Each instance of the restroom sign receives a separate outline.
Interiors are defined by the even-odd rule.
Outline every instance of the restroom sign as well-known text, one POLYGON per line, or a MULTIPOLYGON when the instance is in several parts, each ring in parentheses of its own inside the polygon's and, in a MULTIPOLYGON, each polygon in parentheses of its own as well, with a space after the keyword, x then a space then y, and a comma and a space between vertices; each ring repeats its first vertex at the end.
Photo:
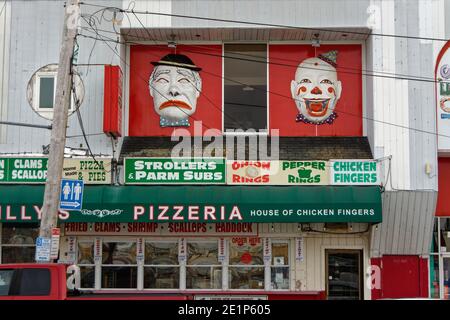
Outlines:
POLYGON ((74 180, 62 179, 61 181, 60 204, 59 208, 62 210, 81 210, 82 208, 83 193, 84 185, 83 180, 74 180))

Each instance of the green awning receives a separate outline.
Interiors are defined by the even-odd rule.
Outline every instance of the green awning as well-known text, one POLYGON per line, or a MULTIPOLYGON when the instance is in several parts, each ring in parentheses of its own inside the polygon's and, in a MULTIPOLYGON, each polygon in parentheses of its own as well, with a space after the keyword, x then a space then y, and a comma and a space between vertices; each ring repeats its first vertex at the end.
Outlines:
MULTIPOLYGON (((376 186, 217 186, 188 186, 86 186, 84 192, 83 209, 79 211, 61 212, 59 217, 61 222, 256 222, 264 223, 309 222, 361 222, 378 223, 382 221, 380 188, 376 186)), ((38 222, 44 191, 44 185, 0 185, 0 222, 38 222)))

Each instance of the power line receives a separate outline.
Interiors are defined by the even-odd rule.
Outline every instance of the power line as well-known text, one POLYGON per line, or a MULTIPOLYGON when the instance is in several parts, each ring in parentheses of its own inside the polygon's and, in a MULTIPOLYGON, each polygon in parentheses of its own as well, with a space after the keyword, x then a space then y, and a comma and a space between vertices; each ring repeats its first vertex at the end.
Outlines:
POLYGON ((2 14, 4 9, 5 9, 7 1, 5 1, 3 6, 1 10, 0 11, 0 17, 2 14))
MULTIPOLYGON (((337 69, 340 73, 345 73, 368 76, 403 80, 416 81, 431 82, 433 83, 440 82, 431 77, 415 76, 381 71, 358 69, 360 68, 353 68, 338 66, 337 69), (355 70, 358 72, 349 72, 343 71, 343 69, 355 70), (393 76, 385 76, 382 74, 391 75, 393 76)), ((264 63, 283 66, 297 68, 299 65, 293 65, 271 62, 266 60, 262 61, 260 57, 239 53, 240 56, 247 56, 252 57, 259 58, 258 60, 246 59, 221 55, 213 54, 209 54, 213 56, 218 56, 231 59, 243 60, 253 62, 264 63)), ((155 39, 151 36, 148 30, 144 25, 136 14, 133 10, 129 10, 124 13, 131 12, 140 23, 151 39, 142 39, 144 40, 165 42, 168 40, 155 39)), ((103 17, 104 12, 109 9, 118 10, 122 10, 118 8, 108 7, 102 7, 105 9, 98 10, 93 14, 103 11, 102 16, 103 17)), ((120 36, 121 34, 117 32, 114 27, 115 32, 110 31, 106 30, 102 30, 95 28, 99 31, 109 33, 113 33, 116 35, 120 36)), ((202 55, 207 55, 208 53, 189 50, 186 49, 185 51, 202 55)), ((125 36, 137 38, 142 38, 140 37, 134 36, 129 34, 129 31, 125 36)), ((204 46, 200 46, 190 45, 192 47, 198 47, 203 49, 201 50, 205 50, 204 46)), ((294 61, 289 59, 281 59, 277 58, 277 60, 294 61)), ((95 18, 101 23, 101 20, 95 16, 95 18)), ((125 15, 130 22, 130 19, 126 13, 125 15)), ((308 67, 303 66, 303 68, 308 69, 308 67)), ((442 81, 446 83, 448 81, 442 81)))
POLYGON ((260 22, 245 21, 241 20, 236 20, 216 18, 196 16, 189 15, 173 14, 151 11, 145 11, 125 10, 120 8, 114 7, 103 6, 84 2, 80 2, 81 5, 85 5, 94 7, 98 7, 106 9, 110 9, 112 8, 123 13, 130 13, 152 15, 156 15, 190 19, 231 23, 237 24, 254 25, 269 27, 273 27, 293 29, 313 31, 321 31, 344 34, 352 34, 368 36, 375 36, 421 40, 438 41, 446 42, 450 39, 439 38, 425 37, 402 35, 400 35, 381 33, 368 33, 348 30, 338 29, 319 28, 305 27, 301 27, 289 25, 277 24, 272 24, 260 22))
MULTIPOLYGON (((123 59, 118 52, 111 47, 106 41, 101 38, 97 40, 102 40, 115 55, 125 64, 129 67, 130 67, 126 60, 123 59)), ((170 100, 161 93, 145 79, 143 78, 139 75, 140 78, 159 94, 167 100, 169 101, 170 100)), ((177 107, 177 108, 195 121, 199 121, 192 115, 190 115, 185 112, 182 108, 177 107)), ((93 29, 98 36, 101 37, 103 36, 98 33, 98 32, 91 24, 91 23, 86 20, 83 16, 81 16, 93 29)), ((203 125, 203 121, 201 121, 202 126, 206 127, 207 129, 211 129, 210 127, 204 124, 203 125)), ((82 36, 84 36, 81 34, 77 34, 82 36)))
MULTIPOLYGON (((359 118, 360 118, 375 122, 400 128, 418 132, 423 133, 444 137, 450 138, 450 136, 446 135, 439 134, 434 132, 410 127, 396 124, 388 122, 367 117, 368 116, 357 115, 349 112, 343 111, 338 112, 359 118)), ((201 71, 203 72, 219 78, 237 83, 243 85, 249 85, 236 80, 227 78, 204 70, 201 71)), ((253 88, 256 90, 264 91, 264 92, 286 98, 292 100, 297 100, 292 97, 268 90, 261 89, 257 88, 253 88)), ((111 41, 115 42, 116 40, 109 38, 105 36, 101 35, 101 37, 108 39, 106 40, 101 38, 97 39, 105 42, 111 41)), ((88 38, 92 38, 92 37, 81 34, 79 35, 88 38)), ((131 42, 127 42, 123 44, 133 43, 131 42)), ((138 44, 137 42, 133 44, 138 44)))
MULTIPOLYGON (((389 72, 357 68, 338 66, 337 68, 340 73, 346 73, 341 70, 353 70, 358 71, 353 74, 362 74, 361 71, 375 73, 373 74, 366 74, 364 75, 376 77, 378 73, 379 74, 383 74, 397 76, 410 77, 412 82, 418 79, 425 79, 434 80, 433 78, 420 76, 389 72)), ((157 42, 167 42, 167 40, 155 39, 148 39, 138 36, 128 34, 127 37, 136 38, 136 41, 151 41, 155 42, 154 46, 162 47, 166 47, 166 44, 157 44, 157 42)), ((276 60, 295 62, 297 64, 295 65, 282 64, 278 63, 278 65, 287 66, 291 67, 296 68, 298 67, 298 61, 296 60, 284 58, 276 58, 276 60)), ((190 47, 195 47, 204 50, 210 50, 204 45, 187 44, 190 47)), ((233 53, 241 56, 255 58, 260 58, 262 57, 243 53, 233 53)), ((98 31, 106 33, 111 33, 119 36, 122 34, 115 32, 101 29, 97 29, 98 31)), ((190 50, 182 49, 188 52, 197 53, 195 54, 205 55, 205 52, 188 51, 190 50)), ((221 56, 223 57, 233 59, 238 59, 240 58, 221 56)), ((275 64, 274 62, 266 61, 267 64, 275 64)), ((314 63, 302 62, 305 64, 314 65, 314 63)), ((264 62, 260 60, 250 60, 248 61, 264 62)), ((88 31, 91 29, 82 27, 82 28, 88 31)))
MULTIPOLYGON (((446 83, 450 81, 439 81, 432 78, 397 74, 380 71, 366 70, 366 72, 362 70, 355 72, 344 71, 340 69, 350 69, 357 70, 353 68, 345 68, 337 67, 338 72, 342 74, 348 74, 366 76, 370 77, 390 79, 399 80, 404 80, 421 82, 432 83, 446 83), (385 75, 383 74, 391 74, 394 76, 385 75)), ((295 65, 282 63, 265 60, 266 61, 241 58, 218 54, 202 52, 186 49, 184 47, 183 51, 206 56, 220 57, 228 59, 238 60, 250 62, 254 62, 263 64, 294 68, 298 68, 298 64, 295 65)), ((302 66, 303 69, 308 69, 317 70, 328 71, 330 70, 313 67, 302 66)), ((117 43, 126 44, 130 44, 141 45, 143 44, 135 42, 129 41, 120 41, 117 43)), ((91 32, 91 30, 83 27, 84 30, 91 32)), ((97 30, 100 32, 109 32, 104 30, 97 30)), ((154 40, 148 39, 151 41, 163 41, 161 40, 154 40)), ((155 45, 158 46, 164 47, 167 45, 155 45)))
MULTIPOLYGON (((230 119, 237 124, 240 122, 229 115, 227 115, 223 112, 222 108, 216 105, 207 95, 203 94, 203 95, 215 108, 221 112, 223 116, 227 116, 230 119)), ((145 30, 146 30, 148 36, 151 38, 151 36, 150 34, 142 22, 136 14, 134 14, 134 15, 144 29, 145 30)), ((200 95, 201 91, 192 83, 192 85, 200 95)))

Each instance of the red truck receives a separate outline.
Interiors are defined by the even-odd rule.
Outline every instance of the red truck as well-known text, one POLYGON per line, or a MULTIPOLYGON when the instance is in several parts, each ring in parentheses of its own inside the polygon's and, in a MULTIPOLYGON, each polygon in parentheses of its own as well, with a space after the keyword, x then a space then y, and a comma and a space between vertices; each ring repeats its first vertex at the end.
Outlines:
POLYGON ((240 291, 227 292, 219 291, 190 291, 182 290, 171 292, 132 291, 108 290, 93 291, 89 290, 80 290, 80 274, 79 269, 76 265, 52 264, 30 264, 0 264, 0 300, 210 300, 248 299, 258 297, 264 300, 316 300, 325 299, 325 293, 321 291, 307 292, 303 291, 295 292, 280 292, 260 291, 256 292, 240 291))
POLYGON ((79 284, 79 271, 76 266, 69 266, 62 264, 30 264, 6 264, 0 265, 0 300, 83 300, 87 299, 104 300, 188 300, 187 296, 175 293, 165 295, 146 292, 122 292, 118 291, 112 292, 101 292, 78 290, 79 284))

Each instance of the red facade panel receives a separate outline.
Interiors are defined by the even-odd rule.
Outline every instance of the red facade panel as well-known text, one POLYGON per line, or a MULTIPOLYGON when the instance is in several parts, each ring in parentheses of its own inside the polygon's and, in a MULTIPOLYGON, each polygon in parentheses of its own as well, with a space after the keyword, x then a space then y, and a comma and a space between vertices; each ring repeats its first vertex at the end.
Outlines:
POLYGON ((420 297, 424 298, 428 297, 428 259, 423 259, 418 256, 396 255, 386 255, 381 258, 371 258, 372 265, 375 265, 381 268, 381 288, 376 288, 372 289, 372 299, 393 298, 416 298, 420 297))
POLYGON ((222 45, 197 45, 193 46, 185 45, 178 45, 175 50, 166 46, 150 45, 133 45, 130 49, 130 79, 129 136, 171 136, 177 128, 180 136, 182 131, 186 130, 192 135, 204 135, 206 130, 211 129, 222 130, 222 45), (199 131, 194 125, 194 121, 202 121, 202 125, 199 131), (178 120, 180 125, 175 125, 178 120), (170 70, 171 66, 175 70, 170 70))
POLYGON ((269 79, 270 129, 279 129, 279 136, 362 136, 362 50, 361 45, 322 45, 318 48, 307 45, 269 45, 269 79), (296 100, 301 101, 308 98, 315 98, 321 101, 332 98, 330 103, 326 104, 309 103, 308 111, 315 109, 311 114, 305 110, 300 111, 296 104, 296 100), (331 121, 325 120, 314 122, 323 118, 319 111, 327 108, 333 113, 331 121), (298 121, 301 112, 305 113, 301 117, 302 121, 298 121), (321 63, 325 60, 330 63, 321 63))
MULTIPOLYGON (((268 66, 263 62, 260 67, 268 69, 267 91, 268 103, 267 122, 269 129, 279 129, 279 136, 359 136, 363 135, 362 80, 362 45, 355 44, 322 45, 318 48, 307 45, 287 45, 269 44, 268 49, 268 66)), ((178 129, 177 135, 189 134, 194 135, 216 135, 221 133, 224 121, 229 115, 224 112, 223 102, 236 97, 224 96, 224 83, 230 81, 223 72, 223 48, 219 45, 178 45, 176 49, 161 45, 135 45, 130 47, 130 75, 129 136, 170 136, 178 129), (203 121, 200 131, 192 124, 196 121, 203 121), (215 132, 204 133, 209 129, 215 129, 215 132)))
POLYGON ((110 136, 117 137, 121 137, 122 117, 122 72, 119 66, 106 65, 104 75, 104 111, 103 132, 110 136))
POLYGON ((447 198, 450 193, 450 158, 444 158, 442 157, 438 159, 438 195, 436 211, 436 216, 450 216, 450 203, 447 198))

